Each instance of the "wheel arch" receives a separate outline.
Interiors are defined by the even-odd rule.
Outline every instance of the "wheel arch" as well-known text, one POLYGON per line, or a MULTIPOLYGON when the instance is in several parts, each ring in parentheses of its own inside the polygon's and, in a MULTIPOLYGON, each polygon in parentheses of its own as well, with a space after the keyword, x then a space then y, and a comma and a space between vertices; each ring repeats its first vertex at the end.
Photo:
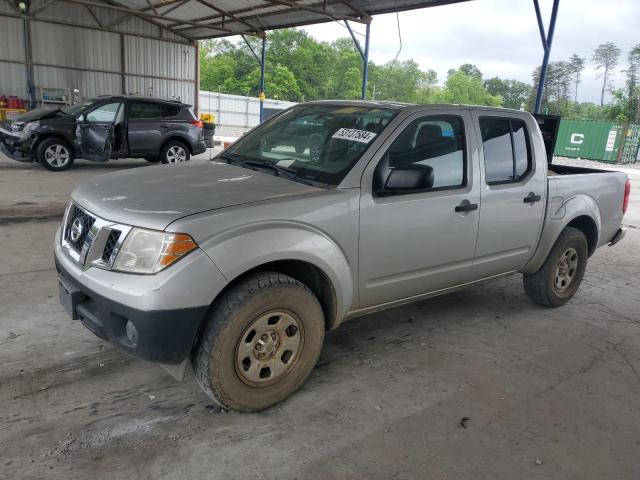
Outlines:
POLYGON ((325 318, 325 325, 327 330, 331 330, 337 326, 337 302, 335 289, 331 281, 325 272, 320 268, 312 263, 306 261, 289 259, 272 261, 260 264, 240 274, 231 281, 220 294, 240 283, 253 274, 261 272, 278 272, 289 276, 297 280, 302 283, 310 289, 318 299, 322 308, 325 318))
POLYGON ((57 139, 61 140, 69 146, 73 152, 75 158, 78 156, 78 150, 75 144, 72 139, 59 132, 44 132, 46 133, 39 134, 37 138, 32 147, 33 152, 36 153, 39 146, 42 142, 48 139, 57 139))
POLYGON ((178 141, 186 146, 190 154, 193 155, 193 149, 191 143, 186 137, 176 133, 172 133, 165 139, 163 141, 160 147, 159 152, 160 153, 170 141, 178 141))
POLYGON ((594 199, 586 195, 575 195, 566 201, 553 204, 553 199, 550 199, 550 204, 537 250, 533 257, 521 271, 528 274, 534 273, 541 267, 562 231, 567 227, 573 227, 584 233, 588 244, 588 255, 592 256, 599 244, 601 226, 600 211, 594 199))
POLYGON ((233 284, 258 271, 276 271, 290 276, 300 281, 312 290, 321 303, 325 316, 327 329, 333 329, 339 325, 356 303, 354 274, 345 254, 332 239, 312 227, 284 222, 240 226, 236 231, 212 237, 200 244, 203 249, 228 281, 233 284))

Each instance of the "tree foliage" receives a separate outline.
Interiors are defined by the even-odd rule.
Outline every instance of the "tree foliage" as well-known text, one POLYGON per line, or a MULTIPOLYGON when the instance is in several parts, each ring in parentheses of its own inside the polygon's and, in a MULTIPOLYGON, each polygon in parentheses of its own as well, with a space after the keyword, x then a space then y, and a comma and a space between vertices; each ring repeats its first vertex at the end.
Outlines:
MULTIPOLYGON (((362 67, 361 56, 350 38, 339 38, 332 42, 318 41, 302 30, 284 29, 268 33, 265 87, 267 97, 295 101, 306 101, 331 98, 340 99, 357 99, 361 97, 362 67)), ((531 84, 516 80, 497 77, 485 79, 477 65, 466 63, 449 70, 443 83, 439 84, 437 72, 432 69, 425 70, 413 59, 382 64, 370 63, 366 98, 415 103, 450 103, 505 106, 509 108, 533 110, 540 70, 539 66, 533 71, 531 84)), ((587 60, 575 53, 566 60, 560 59, 549 64, 542 99, 542 112, 572 118, 599 119, 640 122, 640 43, 628 52, 624 71, 626 78, 624 88, 614 87, 612 78, 621 56, 621 50, 610 41, 598 46, 592 55, 592 62, 603 82, 600 105, 578 101, 579 88, 587 60), (607 91, 611 91, 611 101, 605 105, 604 98, 607 91)), ((252 96, 258 96, 260 71, 258 62, 244 42, 231 42, 227 40, 208 40, 200 43, 201 88, 205 90, 252 96)), ((261 45, 261 39, 248 39, 257 54, 261 45)))

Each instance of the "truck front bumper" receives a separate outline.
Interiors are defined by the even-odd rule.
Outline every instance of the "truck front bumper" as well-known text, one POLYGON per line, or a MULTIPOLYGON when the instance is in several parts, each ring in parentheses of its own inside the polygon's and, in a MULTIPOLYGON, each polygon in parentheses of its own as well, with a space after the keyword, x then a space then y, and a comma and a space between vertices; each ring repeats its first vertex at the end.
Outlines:
POLYGON ((212 301, 227 282, 203 251, 197 251, 156 275, 135 275, 103 270, 93 267, 83 270, 60 248, 60 229, 55 238, 55 263, 58 274, 60 301, 72 319, 81 321, 83 325, 97 336, 130 353, 143 359, 164 364, 179 364, 189 357, 201 326, 212 301))

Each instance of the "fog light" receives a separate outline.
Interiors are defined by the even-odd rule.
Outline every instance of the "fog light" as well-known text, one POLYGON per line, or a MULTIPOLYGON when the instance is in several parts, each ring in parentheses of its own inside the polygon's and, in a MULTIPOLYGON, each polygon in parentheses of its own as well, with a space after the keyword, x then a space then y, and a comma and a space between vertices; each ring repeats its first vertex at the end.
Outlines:
POLYGON ((129 341, 131 346, 133 347, 137 347, 139 339, 137 330, 135 326, 131 321, 127 321, 125 328, 127 338, 129 341))

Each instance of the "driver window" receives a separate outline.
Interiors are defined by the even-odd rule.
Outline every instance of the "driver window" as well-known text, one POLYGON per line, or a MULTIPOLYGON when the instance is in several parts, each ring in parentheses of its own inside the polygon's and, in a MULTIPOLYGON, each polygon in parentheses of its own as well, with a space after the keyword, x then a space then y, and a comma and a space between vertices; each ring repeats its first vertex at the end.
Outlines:
POLYGON ((116 117, 116 115, 121 104, 120 102, 115 102, 102 105, 98 107, 90 112, 86 114, 86 121, 94 123, 113 123, 116 117))
POLYGON ((433 171, 433 186, 430 190, 450 189, 463 187, 466 183, 465 166, 465 138, 463 120, 459 116, 426 116, 415 120, 401 133, 391 145, 376 169, 375 179, 378 185, 383 185, 388 173, 393 169, 405 169, 420 165, 429 166, 433 171))

